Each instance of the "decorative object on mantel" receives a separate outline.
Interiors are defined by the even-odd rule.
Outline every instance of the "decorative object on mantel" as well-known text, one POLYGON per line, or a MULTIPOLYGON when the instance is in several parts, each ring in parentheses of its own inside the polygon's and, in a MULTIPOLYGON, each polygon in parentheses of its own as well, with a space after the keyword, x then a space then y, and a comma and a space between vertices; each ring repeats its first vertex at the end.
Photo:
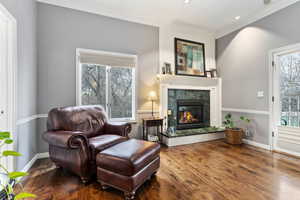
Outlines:
POLYGON ((212 75, 212 71, 206 71, 205 74, 206 72, 206 77, 210 78, 214 77, 212 75))
POLYGON ((218 77, 217 69, 212 69, 211 72, 211 77, 213 78, 218 77))
POLYGON ((217 76, 217 70, 215 69, 210 69, 212 70, 207 70, 206 73, 206 77, 211 78, 216 78, 217 76))
POLYGON ((166 74, 166 67, 164 65, 162 68, 162 73, 161 71, 162 74, 166 74))
POLYGON ((151 91, 148 96, 148 98, 152 103, 152 113, 151 111, 152 115, 153 119, 154 117, 154 110, 153 112, 154 108, 154 101, 158 100, 157 99, 157 96, 155 91, 151 91))
POLYGON ((164 66, 166 70, 166 71, 165 75, 166 74, 172 75, 171 64, 166 62, 165 61, 164 66))
MULTIPOLYGON (((227 143, 235 145, 242 144, 243 134, 244 136, 244 130, 235 126, 235 123, 232 118, 232 114, 230 113, 229 113, 225 116, 225 120, 223 123, 224 127, 225 125, 226 131, 225 130, 226 139, 227 143)), ((250 124, 251 120, 243 116, 240 116, 240 121, 243 121, 250 124)))
POLYGON ((166 62, 165 62, 162 68, 161 73, 161 74, 166 75, 173 75, 171 67, 171 64, 166 62))
POLYGON ((176 75, 195 76, 204 77, 206 76, 205 69, 205 45, 202 43, 187 40, 176 38, 175 39, 175 69, 176 75))

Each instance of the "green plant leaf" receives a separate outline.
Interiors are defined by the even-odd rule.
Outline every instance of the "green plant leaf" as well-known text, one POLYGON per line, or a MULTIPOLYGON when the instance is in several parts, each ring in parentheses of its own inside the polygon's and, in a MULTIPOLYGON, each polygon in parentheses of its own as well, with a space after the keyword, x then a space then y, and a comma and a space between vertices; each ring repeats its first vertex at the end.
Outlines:
POLYGON ((13 193, 13 188, 11 184, 9 184, 7 186, 7 190, 8 192, 6 193, 11 194, 13 193))
POLYGON ((21 156, 22 154, 18 152, 14 151, 3 151, 2 155, 5 156, 21 156))
POLYGON ((26 198, 36 198, 36 195, 29 193, 24 192, 17 194, 14 199, 15 200, 26 198))
POLYGON ((13 142, 13 140, 11 139, 6 139, 5 142, 7 144, 12 144, 13 142))
POLYGON ((244 122, 245 118, 244 116, 240 116, 240 120, 243 120, 244 122))
POLYGON ((10 138, 10 132, 0 132, 0 138, 1 140, 5 139, 10 138))
POLYGON ((9 178, 11 179, 15 179, 21 177, 29 175, 27 174, 29 173, 21 172, 12 172, 8 174, 9 178))
POLYGON ((230 123, 230 128, 234 128, 234 122, 232 120, 230 123))

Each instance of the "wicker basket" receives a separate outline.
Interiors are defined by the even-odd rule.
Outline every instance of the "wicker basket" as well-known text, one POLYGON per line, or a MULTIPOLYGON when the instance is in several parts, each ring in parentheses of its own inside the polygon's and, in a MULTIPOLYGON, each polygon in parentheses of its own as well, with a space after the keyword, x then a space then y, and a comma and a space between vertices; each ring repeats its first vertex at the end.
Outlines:
POLYGON ((237 145, 242 144, 242 141, 244 133, 242 129, 226 129, 225 133, 226 137, 226 142, 230 144, 237 145))

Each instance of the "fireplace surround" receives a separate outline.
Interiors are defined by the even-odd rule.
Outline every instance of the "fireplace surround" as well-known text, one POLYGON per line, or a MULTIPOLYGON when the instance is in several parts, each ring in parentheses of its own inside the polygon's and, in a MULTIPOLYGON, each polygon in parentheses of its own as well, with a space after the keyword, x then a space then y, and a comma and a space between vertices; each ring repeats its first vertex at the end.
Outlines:
POLYGON ((222 124, 222 114, 221 110, 222 106, 222 78, 195 78, 180 76, 164 76, 159 79, 160 81, 160 116, 165 119, 163 130, 165 134, 163 137, 163 143, 169 146, 174 146, 188 144, 213 140, 223 138, 224 134, 217 131, 213 132, 209 132, 207 127, 220 127, 222 124), (203 122, 208 124, 205 128, 193 128, 178 130, 177 127, 177 100, 198 100, 202 103, 204 116, 203 117, 203 122))
POLYGON ((176 130, 192 129, 208 127, 210 126, 210 90, 202 90, 180 89, 168 89, 168 128, 176 130))

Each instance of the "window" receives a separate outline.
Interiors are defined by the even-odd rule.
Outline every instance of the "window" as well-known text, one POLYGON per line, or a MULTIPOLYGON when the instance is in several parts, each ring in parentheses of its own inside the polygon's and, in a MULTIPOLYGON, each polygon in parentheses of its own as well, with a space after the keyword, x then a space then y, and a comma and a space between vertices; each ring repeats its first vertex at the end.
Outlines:
POLYGON ((284 126, 300 127, 300 52, 293 52, 293 53, 281 55, 279 58, 280 70, 280 93, 281 115, 280 124, 284 126))
POLYGON ((77 105, 102 105, 106 110, 110 119, 118 121, 127 120, 135 120, 135 74, 136 56, 132 55, 128 55, 105 52, 98 52, 80 49, 82 50, 77 50, 77 105))

